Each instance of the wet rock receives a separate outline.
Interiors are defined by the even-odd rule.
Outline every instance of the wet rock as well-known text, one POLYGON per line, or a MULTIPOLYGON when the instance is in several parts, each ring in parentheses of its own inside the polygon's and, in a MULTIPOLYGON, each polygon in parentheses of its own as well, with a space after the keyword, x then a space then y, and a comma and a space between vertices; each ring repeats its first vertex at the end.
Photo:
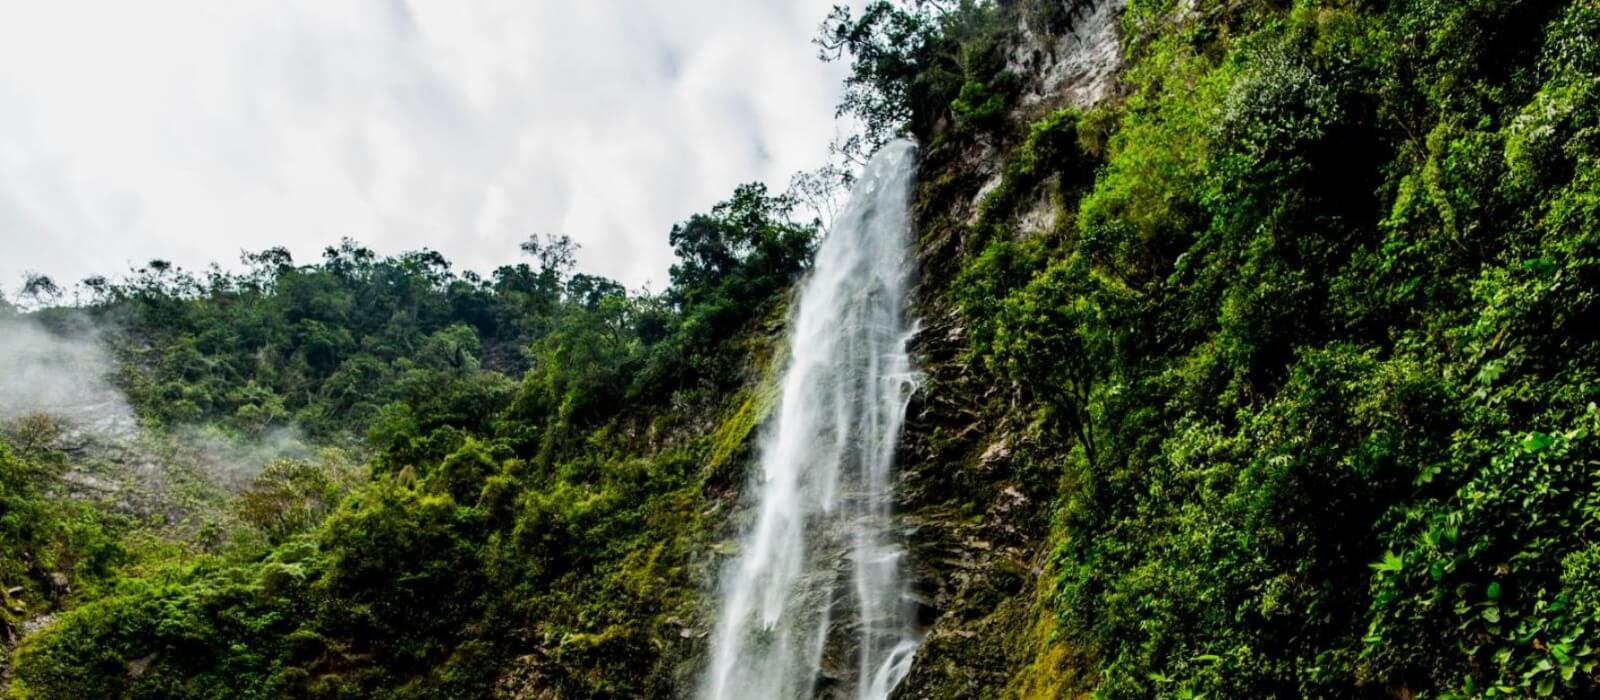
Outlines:
POLYGON ((51 614, 39 615, 28 619, 22 622, 20 626, 20 637, 26 637, 48 626, 54 622, 56 618, 56 614, 51 614))
POLYGON ((559 700, 560 696, 543 668, 543 662, 535 656, 527 655, 514 660, 501 675, 496 684, 494 697, 501 700, 559 700))
POLYGON ((1009 442, 1006 438, 1002 438, 990 444, 985 450, 980 457, 980 462, 986 466, 991 465, 996 462, 1009 458, 1011 454, 1011 450, 1009 442))
POLYGON ((140 658, 131 660, 127 662, 127 676, 131 679, 138 679, 144 675, 155 658, 154 653, 140 658))

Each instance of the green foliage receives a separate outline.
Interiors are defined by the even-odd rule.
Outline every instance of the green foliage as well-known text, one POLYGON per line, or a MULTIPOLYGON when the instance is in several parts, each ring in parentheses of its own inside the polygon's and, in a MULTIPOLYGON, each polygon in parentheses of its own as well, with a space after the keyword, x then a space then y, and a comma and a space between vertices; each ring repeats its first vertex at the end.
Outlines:
POLYGON ((30 636, 15 653, 17 680, 11 691, 19 698, 117 697, 146 698, 262 698, 279 696, 287 690, 277 672, 278 635, 286 631, 287 620, 302 613, 288 606, 286 601, 265 595, 260 583, 242 577, 245 572, 201 566, 186 574, 187 582, 131 580, 121 582, 112 594, 66 613, 56 623, 70 632, 30 636))
MULTIPOLYGON (((732 198, 674 227, 668 237, 679 260, 671 269, 671 284, 665 296, 666 303, 680 314, 681 322, 669 332, 663 329, 661 341, 652 348, 642 372, 633 378, 627 394, 631 399, 660 398, 664 392, 702 387, 725 392, 733 380, 745 378, 746 368, 729 360, 742 358, 742 353, 728 352, 727 342, 752 323, 767 318, 778 303, 785 301, 794 282, 808 266, 821 222, 797 222, 792 217, 798 201, 791 195, 769 195, 764 185, 757 183, 738 187, 732 198)), ((637 313, 642 323, 650 320, 650 308, 637 313)))
POLYGON ((764 326, 808 262, 817 224, 792 221, 793 200, 747 184, 721 205, 672 229, 671 239, 681 258, 663 294, 630 293, 612 280, 571 272, 573 244, 559 236, 532 239, 522 247, 538 264, 502 267, 491 281, 452 273, 448 262, 429 250, 382 259, 346 240, 317 265, 296 266, 282 248, 244 256, 249 272, 200 278, 154 263, 120 284, 99 280, 87 318, 117 323, 108 332, 126 347, 121 377, 148 429, 205 422, 200 434, 249 439, 292 424, 335 443, 365 435, 365 450, 323 449, 313 459, 272 461, 231 499, 208 548, 182 546, 153 521, 127 535, 134 561, 97 524, 102 510, 48 494, 68 463, 0 450, 0 585, 22 587, 5 601, 5 642, 12 643, 26 615, 70 608, 15 649, 14 697, 161 697, 481 698, 525 675, 537 690, 567 697, 635 697, 683 684, 679 665, 703 570, 690 567, 706 536, 697 502, 716 462, 740 451, 765 410, 755 398, 721 406, 768 335, 764 326), (71 602, 53 573, 94 585, 71 602), (731 416, 718 431, 697 431, 700 411, 731 416), (350 462, 370 453, 370 470, 350 462))
POLYGON ((317 525, 332 511, 355 480, 352 468, 342 455, 330 452, 317 462, 283 459, 269 463, 236 498, 235 506, 240 520, 262 532, 274 545, 317 525))
POLYGON ((990 127, 1002 117, 1007 106, 1003 95, 996 93, 980 82, 970 81, 963 84, 956 98, 951 102, 950 108, 959 129, 982 129, 990 127))
MULTIPOLYGON (((983 636, 935 635, 919 655, 919 674, 967 666, 1011 681, 982 692, 1113 698, 1594 696, 1600 689, 1593 630, 1600 629, 1600 389, 1600 6, 1591 0, 1130 2, 1123 16, 1124 95, 1092 109, 1021 115, 1007 58, 1020 34, 1070 31, 1078 2, 872 2, 830 14, 819 42, 826 57, 853 61, 840 111, 861 121, 868 146, 907 132, 931 147, 918 212, 947 239, 957 274, 926 276, 922 303, 959 314, 966 343, 957 374, 930 387, 983 393, 929 401, 928 413, 992 405, 1007 425, 992 455, 980 431, 925 425, 911 456, 972 452, 950 464, 909 464, 935 514, 1016 537, 980 571, 963 571, 952 613, 982 623, 983 636), (999 181, 968 214, 961 170, 985 148, 1000 149, 999 181), (1003 481, 1027 508, 983 510, 967 487, 1003 481), (1042 201, 1057 215, 1048 231, 1025 229, 1018 219, 1042 201), (1042 543, 1046 556, 1031 570, 1011 552, 1042 543)), ((721 495, 771 401, 769 328, 812 251, 817 224, 793 220, 795 201, 751 184, 669 233, 678 258, 668 290, 651 295, 573 271, 570 240, 533 237, 522 248, 533 259, 480 278, 425 250, 383 259, 347 240, 307 266, 279 248, 245 255, 246 273, 196 276, 155 260, 121 281, 86 280, 90 317, 109 326, 136 409, 151 428, 197 422, 246 438, 294 424, 323 439, 365 436, 370 471, 336 454, 271 464, 229 504, 238 526, 208 553, 134 538, 102 510, 50 493, 71 463, 42 432, 14 431, 0 446, 0 584, 7 641, 38 611, 69 609, 16 648, 14 697, 64 697, 663 697, 689 686, 700 642, 693 632, 721 495)), ((39 280, 25 299, 35 307, 62 293, 39 280)))
MULTIPOLYGON (((1110 119, 1104 164, 1085 191, 1060 190, 1074 227, 1019 241, 1008 235, 1018 203, 1049 189, 1047 179, 1026 176, 1039 146, 1033 137, 1011 149, 1002 181, 982 202, 974 252, 948 293, 966 318, 973 365, 1010 386, 1018 404, 1037 408, 1036 437, 1066 455, 1055 512, 1063 534, 1054 544, 1056 635, 1084 651, 1083 689, 1100 697, 1589 697, 1600 687, 1592 650, 1595 502, 1596 303, 1596 70, 1594 2, 1414 2, 1397 3, 1206 3, 1132 2, 1124 17, 1128 98, 1075 121, 1110 119)), ((1078 153, 1100 153, 1080 137, 1078 153)))
POLYGON ((995 128, 1015 93, 1015 78, 1004 71, 1006 43, 1011 34, 1000 8, 994 3, 960 0, 948 6, 944 2, 874 0, 856 14, 846 6, 836 6, 824 22, 817 41, 823 60, 839 60, 848 55, 852 66, 837 113, 856 117, 864 127, 867 146, 871 149, 901 134, 927 135, 942 120, 953 116, 965 129, 995 128))
POLYGON ((10 643, 19 636, 21 622, 31 614, 44 612, 65 601, 74 586, 91 584, 110 575, 114 567, 125 559, 125 552, 115 537, 116 522, 87 504, 51 497, 50 490, 66 466, 61 455, 42 446, 53 438, 55 428, 39 416, 12 427, 10 438, 0 437, 0 594, 0 640, 10 643), (31 431, 46 430, 47 435, 30 437, 31 431), (22 439, 21 450, 10 440, 22 439))
POLYGON ((1026 138, 1012 153, 1001 173, 1001 181, 983 197, 979 204, 979 232, 988 238, 1004 233, 1004 223, 1015 214, 1024 197, 1032 193, 1044 182, 1053 180, 1061 197, 1076 196, 1086 187, 1093 172, 1094 164, 1080 142, 1078 132, 1079 115, 1071 110, 1061 110, 1050 114, 1030 125, 1026 138))

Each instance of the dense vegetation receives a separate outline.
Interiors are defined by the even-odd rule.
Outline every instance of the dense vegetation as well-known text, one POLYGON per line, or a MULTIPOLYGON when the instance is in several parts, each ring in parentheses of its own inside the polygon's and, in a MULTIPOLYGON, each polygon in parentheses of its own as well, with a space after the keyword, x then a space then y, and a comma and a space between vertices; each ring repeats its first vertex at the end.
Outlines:
MULTIPOLYGON (((1109 698, 1594 696, 1598 681, 1600 478, 1596 371, 1600 371, 1600 5, 1589 1, 1177 2, 1132 1, 1123 16, 1124 98, 1097 105, 1017 115, 1022 122, 961 120, 968 94, 1013 80, 972 74, 989 44, 963 41, 968 81, 945 112, 913 102, 909 111, 955 117, 924 133, 935 179, 923 185, 927 240, 959 240, 947 300, 963 312, 970 364, 1013 387, 1010 405, 1036 406, 1036 421, 1021 430, 1050 457, 1054 526, 1039 607, 1057 644, 1072 647, 1078 690, 1109 698), (1005 163, 968 222, 939 218, 961 187, 959 169, 976 143, 1003 143, 1005 163), (1054 210, 1048 229, 1021 224, 1030 206, 1054 210)), ((972 18, 998 9, 962 6, 972 18)))
POLYGON ((347 240, 313 265, 296 265, 281 248, 246 256, 247 272, 191 275, 157 260, 120 282, 89 279, 85 306, 39 310, 32 319, 64 332, 93 325, 120 350, 121 380, 145 428, 155 431, 202 422, 243 441, 290 425, 367 457, 368 469, 356 472, 342 452, 269 464, 236 496, 220 500, 204 538, 163 534, 172 545, 152 550, 137 542, 167 520, 165 513, 114 514, 87 501, 47 497, 72 456, 47 435, 17 446, 28 426, 19 422, 0 443, 4 539, 0 575, 9 587, 4 630, 12 637, 25 610, 10 595, 36 602, 33 612, 70 608, 16 650, 13 693, 21 697, 484 697, 515 658, 530 685, 572 696, 633 696, 672 683, 679 657, 656 663, 690 617, 700 581, 685 567, 701 536, 699 494, 727 477, 705 467, 718 441, 698 428, 716 418, 766 346, 773 314, 809 258, 816 225, 791 220, 793 201, 751 184, 670 232, 679 261, 663 294, 628 293, 615 282, 571 271, 573 244, 561 238, 532 239, 523 247, 538 263, 501 267, 488 279, 453 272, 440 254, 424 251, 383 259, 347 240), (68 575, 88 588, 71 597, 51 577, 68 575))
MULTIPOLYGON (((918 310, 936 329, 917 341, 931 377, 906 436, 906 513, 926 539, 960 527, 985 533, 981 546, 919 565, 924 588, 954 588, 903 692, 910 697, 1297 698, 1595 697, 1600 687, 1600 49, 1600 4, 1592 0, 1132 0, 1121 13, 1119 89, 1103 102, 1023 98, 1041 78, 1015 57, 1074 30, 1103 1, 873 2, 826 18, 819 46, 852 66, 842 110, 866 127, 846 157, 904 133, 925 145, 917 202, 923 283, 918 310)), ((153 545, 138 520, 51 495, 67 460, 43 425, 9 427, 0 451, 0 577, 9 637, 29 613, 66 610, 14 651, 17 697, 544 697, 677 696, 691 689, 705 611, 699 600, 747 437, 766 409, 767 371, 786 292, 806 264, 815 227, 792 222, 794 201, 750 186, 670 232, 680 259, 665 293, 644 295, 571 270, 571 245, 558 237, 528 242, 535 264, 504 267, 482 280, 425 251, 382 260, 351 242, 304 266, 277 249, 250 256, 247 273, 192 276, 155 262, 119 283, 90 279, 85 306, 29 314, 58 329, 89 323, 116 337, 125 388, 149 429, 204 423, 243 437, 291 426, 346 450, 274 465, 221 505, 223 533, 190 527, 153 545)))

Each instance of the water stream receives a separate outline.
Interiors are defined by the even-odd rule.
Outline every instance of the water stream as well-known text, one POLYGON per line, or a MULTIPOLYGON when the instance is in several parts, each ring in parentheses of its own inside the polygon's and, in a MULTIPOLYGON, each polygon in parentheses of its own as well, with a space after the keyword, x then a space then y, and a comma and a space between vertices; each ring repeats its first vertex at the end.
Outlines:
POLYGON ((789 333, 790 353, 776 410, 763 430, 751 489, 757 499, 756 517, 723 575, 719 613, 702 696, 708 700, 773 700, 814 697, 883 700, 908 671, 921 634, 903 573, 905 553, 893 528, 894 456, 908 401, 919 380, 906 349, 914 328, 905 316, 910 275, 908 206, 916 164, 916 145, 899 140, 882 147, 863 170, 846 205, 819 247, 813 269, 801 292, 789 333))

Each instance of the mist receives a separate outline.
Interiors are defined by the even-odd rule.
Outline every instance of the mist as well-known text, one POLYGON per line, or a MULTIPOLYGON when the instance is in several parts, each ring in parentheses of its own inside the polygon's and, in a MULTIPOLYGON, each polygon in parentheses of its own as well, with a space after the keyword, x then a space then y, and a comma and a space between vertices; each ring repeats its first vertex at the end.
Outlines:
POLYGON ((253 438, 244 438, 232 435, 211 426, 183 427, 173 433, 179 454, 187 456, 216 484, 230 491, 237 491, 246 487, 268 464, 283 459, 310 460, 315 454, 300 430, 291 426, 272 428, 253 438))
POLYGON ((117 367, 102 340, 102 334, 88 323, 63 335, 54 332, 29 317, 0 318, 0 421, 39 413, 50 414, 75 428, 109 436, 131 438, 137 434, 137 423, 126 397, 112 382, 117 367))
POLYGON ((211 425, 187 425, 152 431, 141 427, 125 394, 114 383, 119 370, 108 343, 116 337, 79 314, 62 331, 51 328, 30 317, 0 317, 0 423, 36 415, 47 415, 65 429, 61 444, 82 452, 91 441, 120 446, 112 452, 123 455, 117 460, 139 465, 133 475, 145 489, 158 488, 165 479, 156 464, 197 470, 206 480, 231 492, 245 487, 267 464, 280 459, 308 459, 313 453, 302 433, 294 426, 277 426, 255 436, 240 436, 211 425))

